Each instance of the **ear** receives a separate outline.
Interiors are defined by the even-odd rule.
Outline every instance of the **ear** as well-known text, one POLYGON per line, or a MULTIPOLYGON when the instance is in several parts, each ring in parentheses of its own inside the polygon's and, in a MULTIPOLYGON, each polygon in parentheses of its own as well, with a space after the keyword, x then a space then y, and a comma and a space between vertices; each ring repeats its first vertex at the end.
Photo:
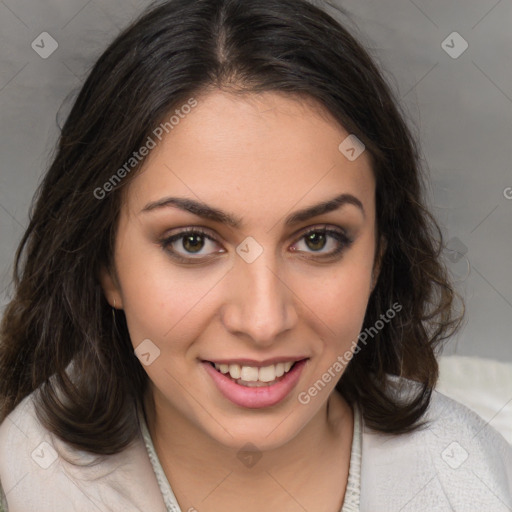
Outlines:
POLYGON ((105 266, 102 266, 100 272, 100 282, 107 301, 111 306, 117 309, 123 309, 122 295, 121 294, 120 289, 117 278, 114 272, 110 270, 105 266))
POLYGON ((372 293, 377 283, 380 273, 382 266, 382 261, 387 248, 387 239, 382 234, 379 242, 378 252, 375 257, 373 270, 372 273, 371 288, 370 293, 372 293))

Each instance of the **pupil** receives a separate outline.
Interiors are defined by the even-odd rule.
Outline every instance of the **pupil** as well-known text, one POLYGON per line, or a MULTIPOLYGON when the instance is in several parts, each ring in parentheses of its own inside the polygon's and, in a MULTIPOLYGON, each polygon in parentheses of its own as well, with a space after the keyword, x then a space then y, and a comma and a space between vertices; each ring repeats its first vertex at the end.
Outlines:
POLYGON ((307 238, 306 243, 310 249, 314 250, 318 250, 322 249, 325 245, 326 240, 325 238, 325 234, 323 233, 313 233, 307 236, 307 238))
POLYGON ((189 252, 196 252, 200 251, 204 244, 204 240, 202 236, 194 234, 188 235, 183 239, 183 248, 189 252))

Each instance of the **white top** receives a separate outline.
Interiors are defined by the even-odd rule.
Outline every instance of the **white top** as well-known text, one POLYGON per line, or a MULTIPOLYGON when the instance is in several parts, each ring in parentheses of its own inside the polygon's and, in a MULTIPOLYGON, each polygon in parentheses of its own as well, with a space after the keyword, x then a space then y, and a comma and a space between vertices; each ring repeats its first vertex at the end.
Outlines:
POLYGON ((483 418, 491 423, 493 427, 501 433, 508 442, 512 445, 512 362, 506 362, 471 356, 450 355, 438 358, 440 374, 437 388, 440 392, 465 405, 476 412, 483 418))
MULTIPOLYGON (((512 448, 503 437, 471 410, 435 391, 425 417, 426 427, 408 434, 388 435, 371 430, 361 421, 358 435, 356 422, 360 415, 354 413, 355 423, 348 485, 342 512, 430 512, 434 511, 481 512, 510 512, 512 508, 512 448)), ((108 512, 164 512, 180 510, 147 436, 142 433, 133 443, 119 454, 99 457, 72 448, 44 429, 35 416, 33 394, 24 399, 0 426, 0 482, 7 498, 8 512, 108 512)), ((407 394, 413 385, 401 378, 401 393, 407 394)))
MULTIPOLYGON (((362 437, 361 422, 361 415, 358 407, 355 404, 353 408, 354 414, 354 425, 348 478, 344 501, 340 512, 359 512, 360 488, 361 450, 362 437)), ((166 506, 167 512, 182 512, 162 467, 155 450, 154 445, 145 420, 144 414, 140 413, 139 416, 141 427, 142 435, 148 455, 152 465, 166 506)))

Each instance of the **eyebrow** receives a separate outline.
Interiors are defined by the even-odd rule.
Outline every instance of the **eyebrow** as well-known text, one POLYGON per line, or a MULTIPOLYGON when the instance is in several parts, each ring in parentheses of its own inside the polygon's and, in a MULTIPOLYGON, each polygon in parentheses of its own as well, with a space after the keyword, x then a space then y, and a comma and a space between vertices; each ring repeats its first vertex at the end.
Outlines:
MULTIPOLYGON (((200 217, 228 225, 234 228, 240 228, 243 222, 241 218, 228 213, 199 201, 187 198, 175 197, 166 197, 159 200, 149 203, 143 208, 141 212, 150 212, 160 208, 171 207, 176 207, 200 217)), ((355 206, 360 209, 365 218, 365 211, 362 203, 358 198, 351 194, 344 193, 333 198, 297 211, 285 218, 285 226, 294 225, 320 215, 334 211, 345 205, 349 204, 355 206)))

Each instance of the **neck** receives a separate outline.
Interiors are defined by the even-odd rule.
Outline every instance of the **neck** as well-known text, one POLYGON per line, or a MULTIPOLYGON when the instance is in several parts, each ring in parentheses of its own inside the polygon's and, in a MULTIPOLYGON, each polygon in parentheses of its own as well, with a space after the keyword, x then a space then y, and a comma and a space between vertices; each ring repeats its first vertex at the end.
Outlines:
POLYGON ((241 462, 239 449, 223 445, 219 443, 175 411, 163 406, 153 392, 147 394, 145 401, 145 409, 148 426, 157 454, 168 479, 174 489, 179 486, 179 475, 192 474, 196 482, 219 482, 219 475, 230 475, 230 480, 236 480, 243 488, 244 484, 253 489, 264 487, 269 481, 269 474, 288 474, 294 482, 305 484, 313 471, 317 471, 318 466, 326 466, 326 461, 335 460, 348 471, 353 431, 353 410, 338 392, 334 391, 319 411, 297 435, 286 443, 275 448, 253 454, 259 461, 249 468, 241 462))

